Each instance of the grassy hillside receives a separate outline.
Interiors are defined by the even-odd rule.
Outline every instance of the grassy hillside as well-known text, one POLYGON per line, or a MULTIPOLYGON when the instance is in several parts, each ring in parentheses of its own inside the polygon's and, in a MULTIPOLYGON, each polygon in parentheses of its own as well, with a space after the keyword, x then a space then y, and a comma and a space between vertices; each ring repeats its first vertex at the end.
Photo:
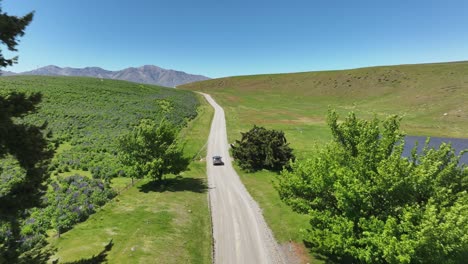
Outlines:
MULTIPOLYGON (((25 122, 37 124, 48 122, 47 130, 52 133, 51 139, 56 145, 56 153, 51 165, 52 179, 77 174, 90 177, 110 178, 119 175, 122 168, 117 160, 116 151, 117 138, 128 131, 143 118, 158 120, 165 118, 181 127, 181 139, 185 144, 185 155, 189 157, 204 156, 204 148, 212 115, 212 109, 205 104, 200 104, 201 97, 191 92, 149 85, 141 85, 128 82, 74 77, 49 77, 17 76, 19 77, 0 77, 0 94, 6 94, 12 91, 29 93, 40 92, 44 95, 38 112, 25 118, 25 122)), ((130 178, 112 178, 112 187, 122 193, 86 221, 57 237, 54 231, 50 230, 50 242, 58 247, 57 257, 62 261, 96 261, 96 255, 104 249, 104 245, 112 239, 114 243, 106 258, 113 263, 147 263, 156 260, 166 263, 211 263, 211 233, 210 220, 206 195, 205 170, 206 163, 194 160, 190 166, 189 171, 183 173, 181 178, 170 178, 163 187, 154 185, 144 179, 134 187, 126 190, 126 186, 130 183, 130 178)), ((0 180, 8 179, 8 170, 3 170, 0 180)))
MULTIPOLYGON (((350 111, 356 112, 358 117, 371 118, 374 114, 382 118, 393 113, 403 117, 402 128, 409 135, 453 137, 468 137, 468 66, 468 62, 376 67, 349 70, 232 77, 211 80, 184 85, 178 88, 207 92, 225 109, 227 121, 229 142, 240 138, 240 132, 249 130, 254 124, 285 131, 286 136, 298 157, 303 158, 317 146, 327 142, 331 135, 326 125, 326 116, 328 108, 334 108, 343 116, 350 111)), ((265 171, 249 174, 238 170, 242 180, 249 191, 262 207, 265 218, 279 241, 285 243, 290 240, 302 244, 299 229, 309 226, 307 216, 296 214, 281 202, 271 183, 275 176, 265 171)), ((309 261, 315 263, 319 261, 311 256, 309 261)))
POLYGON ((393 66, 366 68, 349 70, 232 77, 217 79, 185 85, 178 88, 208 92, 226 109, 230 141, 238 137, 240 131, 248 129, 254 124, 283 129, 294 148, 301 152, 307 152, 315 140, 320 141, 327 138, 328 132, 325 128, 325 119, 328 107, 336 108, 338 112, 345 113, 353 110, 361 117, 371 117, 374 113, 381 117, 391 114, 397 114, 403 117, 402 128, 410 135, 461 137, 467 137, 468 123, 468 62, 393 66))
POLYGON ((15 76, 15 77, 0 77, 0 93, 4 94, 13 91, 30 93, 39 91, 44 95, 38 113, 26 116, 26 122, 41 124, 48 121, 48 130, 52 132, 52 138, 59 147, 52 166, 56 173, 62 173, 78 171, 83 174, 91 174, 96 177, 102 178, 116 176, 121 169, 116 162, 116 151, 117 137, 126 132, 143 118, 148 118, 158 120, 166 118, 175 123, 181 125, 185 124, 187 119, 195 118, 199 102, 193 93, 149 85, 144 85, 121 81, 103 80, 93 78, 71 77, 15 76))

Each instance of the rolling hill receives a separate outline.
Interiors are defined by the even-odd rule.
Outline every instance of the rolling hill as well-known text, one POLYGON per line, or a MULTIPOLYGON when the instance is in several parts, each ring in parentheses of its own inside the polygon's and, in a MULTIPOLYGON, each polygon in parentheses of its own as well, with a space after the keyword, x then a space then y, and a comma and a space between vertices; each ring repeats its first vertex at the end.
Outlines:
POLYGON ((254 124, 284 129, 291 143, 300 150, 306 151, 311 145, 302 143, 326 138, 325 121, 328 108, 334 108, 343 115, 350 111, 354 111, 361 117, 371 117, 375 114, 380 117, 396 114, 402 117, 402 129, 411 135, 451 137, 467 137, 468 125, 468 68, 468 62, 452 62, 447 63, 389 66, 354 69, 350 70, 330 71, 232 77, 216 79, 180 86, 180 88, 201 91, 212 94, 221 104, 227 112, 229 136, 232 139, 238 136, 240 131, 244 131, 254 124))
POLYGON ((46 121, 48 125, 46 133, 51 132, 54 141, 67 147, 56 156, 57 168, 63 170, 65 166, 71 169, 91 172, 95 178, 104 178, 115 176, 117 171, 120 170, 116 157, 117 145, 117 139, 121 134, 126 133, 143 118, 150 118, 157 121, 165 118, 176 124, 182 125, 197 115, 198 100, 194 93, 150 85, 142 85, 124 81, 110 80, 101 81, 94 78, 74 77, 18 76, 0 77, 0 95, 12 91, 29 93, 34 92, 42 92, 43 100, 39 106, 40 110, 36 113, 25 117, 25 121, 40 125, 46 121))
POLYGON ((110 71, 97 67, 75 68, 67 67, 63 68, 53 65, 49 65, 35 70, 18 73, 16 74, 12 72, 2 72, 2 75, 8 76, 11 75, 33 75, 56 76, 76 76, 91 77, 107 79, 125 80, 138 83, 158 85, 168 87, 174 87, 183 84, 204 80, 208 80, 210 78, 203 76, 190 74, 180 71, 170 70, 151 65, 147 65, 135 68, 133 67, 128 68, 118 71, 110 71))

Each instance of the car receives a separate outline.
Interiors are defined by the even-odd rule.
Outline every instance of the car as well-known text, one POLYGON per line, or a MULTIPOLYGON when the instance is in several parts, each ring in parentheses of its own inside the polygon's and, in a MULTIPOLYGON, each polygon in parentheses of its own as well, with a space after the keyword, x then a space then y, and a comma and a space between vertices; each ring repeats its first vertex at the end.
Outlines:
POLYGON ((223 163, 222 158, 221 156, 213 156, 213 164, 214 166, 219 165, 224 165, 224 161, 223 163))

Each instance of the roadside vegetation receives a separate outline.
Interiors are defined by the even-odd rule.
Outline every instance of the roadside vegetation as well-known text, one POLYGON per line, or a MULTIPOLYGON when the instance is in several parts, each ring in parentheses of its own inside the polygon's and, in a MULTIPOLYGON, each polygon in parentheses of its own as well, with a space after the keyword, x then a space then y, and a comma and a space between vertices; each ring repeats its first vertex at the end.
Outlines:
MULTIPOLYGON (((465 132, 468 128, 468 96, 466 92, 468 88, 468 62, 378 67, 351 70, 233 77, 217 79, 184 85, 178 88, 205 92, 211 95, 224 109, 226 113, 229 141, 233 142, 241 138, 240 134, 255 125, 283 131, 298 160, 304 160, 333 138, 326 124, 327 109, 333 108, 341 115, 345 115, 350 111, 367 120, 376 116, 381 119, 394 114, 402 117, 401 129, 405 134, 412 135, 450 137, 467 137, 465 132)), ((280 200, 278 193, 273 186, 277 174, 269 171, 258 171, 253 174, 238 170, 240 176, 246 187, 262 208, 266 220, 280 243, 293 242, 297 245, 302 245, 304 236, 298 231, 310 228, 309 217, 294 212, 280 200)), ((312 252, 309 260, 313 263, 320 262, 312 252)))
POLYGON ((293 150, 289 146, 283 132, 274 130, 268 130, 262 127, 254 126, 252 129, 242 134, 242 138, 231 145, 232 149, 232 154, 238 165, 243 169, 250 172, 256 171, 264 169, 274 171, 281 171, 284 167, 289 165, 290 160, 294 160, 293 150))
POLYGON ((459 157, 449 145, 443 144, 438 150, 425 147, 422 154, 418 154, 415 149, 410 157, 402 157, 404 146, 404 136, 399 130, 399 118, 395 115, 383 121, 376 119, 369 121, 359 119, 352 113, 340 124, 336 112, 331 111, 327 117, 333 138, 324 148, 316 149, 308 159, 294 162, 291 171, 284 170, 278 178, 278 189, 281 199, 291 206, 295 211, 309 216, 310 227, 304 233, 304 239, 312 249, 338 262, 355 263, 462 263, 468 254, 468 170, 463 166, 459 166, 459 157))
MULTIPOLYGON (((147 263, 159 260, 165 263, 211 263, 212 238, 210 216, 207 197, 206 168, 206 163, 203 159, 206 155, 205 143, 208 136, 213 110, 204 102, 198 109, 197 117, 180 131, 178 139, 184 147, 184 157, 190 157, 191 161, 187 171, 183 172, 179 175, 165 175, 165 181, 156 184, 151 178, 144 178, 140 180, 132 187, 123 189, 122 187, 131 183, 129 178, 114 178, 112 182, 112 188, 120 190, 120 194, 86 221, 77 225, 71 230, 59 237, 49 237, 50 243, 58 249, 53 259, 59 259, 60 263, 87 260, 91 257, 98 258, 100 253, 105 253, 105 259, 110 263, 147 263), (105 251, 104 247, 112 240, 111 250, 105 251)), ((204 100, 202 96, 197 96, 199 100, 204 100)))

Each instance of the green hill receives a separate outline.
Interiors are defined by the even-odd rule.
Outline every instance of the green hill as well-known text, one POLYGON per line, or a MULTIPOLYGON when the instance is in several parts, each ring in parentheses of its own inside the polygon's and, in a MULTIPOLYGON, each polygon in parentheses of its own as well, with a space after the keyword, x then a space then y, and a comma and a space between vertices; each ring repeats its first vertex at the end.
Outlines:
MULTIPOLYGON (((29 93, 40 92, 44 95, 37 113, 26 116, 24 122, 40 124, 48 121, 47 132, 51 132, 51 139, 57 147, 51 166, 51 179, 76 174, 104 178, 119 176, 122 168, 117 160, 117 138, 122 134, 127 133, 140 119, 147 118, 158 121, 165 118, 180 126, 180 135, 185 145, 184 152, 187 157, 204 156, 204 145, 208 136, 210 120, 213 112, 208 106, 199 104, 201 97, 193 92, 155 86, 137 84, 129 82, 78 77, 60 77, 16 76, 0 78, 0 94, 6 94, 12 91, 29 93)), ((112 178, 112 187, 119 192, 118 196, 99 209, 84 222, 78 224, 57 238, 55 230, 49 230, 49 242, 58 249, 53 259, 60 259, 60 263, 69 262, 95 263, 101 252, 107 253, 106 259, 112 263, 149 263, 158 258, 167 263, 211 263, 211 234, 210 218, 206 196, 206 184, 205 161, 192 161, 188 170, 177 177, 169 175, 163 186, 154 185, 147 179, 140 180, 134 187, 130 187, 131 179, 122 177, 112 178), (103 251, 105 245, 112 240, 113 244, 109 252, 103 251)), ((15 166, 4 166, 5 170, 0 175, 0 180, 4 183, 10 179, 8 168, 15 170, 15 166)))
POLYGON ((353 111, 361 117, 371 117, 374 113, 381 117, 391 114, 397 114, 403 117, 402 127, 408 134, 430 136, 467 137, 468 125, 468 62, 373 67, 348 70, 232 77, 209 80, 185 85, 178 88, 208 92, 224 107, 227 114, 229 135, 231 140, 237 137, 239 131, 248 129, 254 124, 286 130, 287 137, 298 150, 305 151, 310 147, 309 142, 327 137, 328 131, 322 131, 328 107, 336 108, 341 113, 353 111))
POLYGON ((43 96, 39 111, 26 117, 26 122, 34 123, 39 125, 46 121, 48 125, 47 130, 52 132, 52 140, 59 146, 56 157, 52 165, 58 173, 74 170, 89 171, 96 177, 102 178, 116 176, 120 169, 116 164, 116 151, 117 137, 126 132, 143 118, 159 120, 164 117, 179 125, 185 124, 188 119, 193 119, 197 114, 196 110, 199 104, 197 97, 190 92, 171 89, 150 85, 144 85, 121 81, 76 77, 50 77, 16 76, 0 78, 0 93, 6 93, 10 91, 27 92, 41 92, 43 96))

